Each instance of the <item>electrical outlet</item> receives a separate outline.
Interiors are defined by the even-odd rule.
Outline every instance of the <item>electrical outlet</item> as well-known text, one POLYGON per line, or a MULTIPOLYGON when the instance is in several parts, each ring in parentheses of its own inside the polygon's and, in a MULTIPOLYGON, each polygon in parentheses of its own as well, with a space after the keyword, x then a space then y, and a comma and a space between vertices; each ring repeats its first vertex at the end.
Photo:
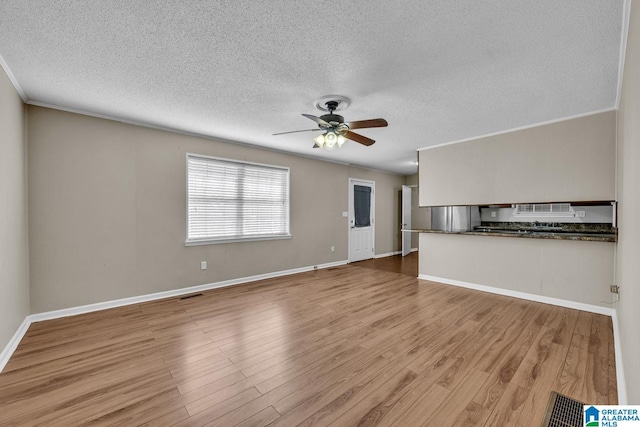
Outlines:
POLYGON ((201 261, 200 266, 201 270, 206 270, 207 268, 207 262, 205 261, 201 261))
POLYGON ((349 213, 347 211, 343 211, 342 213, 342 217, 347 218, 349 213))
POLYGON ((576 211, 576 217, 581 217, 581 218, 585 217, 586 212, 583 210, 579 210, 581 211, 576 211))
POLYGON ((491 217, 494 218, 495 218, 497 213, 495 212, 497 211, 491 211, 491 217))
POLYGON ((331 248, 331 252, 335 252, 335 246, 331 246, 330 250, 331 248))
POLYGON ((615 294, 619 294, 619 286, 615 285, 610 285, 610 292, 615 294))

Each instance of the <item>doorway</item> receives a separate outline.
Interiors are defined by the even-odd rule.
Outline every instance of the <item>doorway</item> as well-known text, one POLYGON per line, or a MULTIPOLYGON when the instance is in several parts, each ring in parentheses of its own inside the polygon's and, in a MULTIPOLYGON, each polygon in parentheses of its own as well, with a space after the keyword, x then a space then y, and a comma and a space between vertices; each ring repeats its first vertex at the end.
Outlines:
MULTIPOLYGON (((402 186, 401 207, 401 221, 402 219, 401 228, 403 230, 410 230, 412 227, 412 186, 404 185, 402 186)), ((411 252, 412 246, 412 231, 402 231, 402 257, 406 256, 411 252)))
POLYGON ((371 181, 349 178, 349 262, 361 261, 362 260, 374 258, 375 226, 375 182, 371 181))

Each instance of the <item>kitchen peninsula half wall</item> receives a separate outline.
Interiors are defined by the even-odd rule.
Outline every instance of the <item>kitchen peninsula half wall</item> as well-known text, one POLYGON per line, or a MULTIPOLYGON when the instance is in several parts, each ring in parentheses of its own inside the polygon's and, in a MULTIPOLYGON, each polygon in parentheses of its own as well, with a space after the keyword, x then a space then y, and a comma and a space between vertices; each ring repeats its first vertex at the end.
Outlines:
POLYGON ((482 217, 484 228, 470 227, 466 232, 426 231, 419 234, 419 278, 608 314, 612 311, 614 296, 608 287, 614 282, 614 257, 616 244, 615 215, 615 172, 616 111, 610 111, 453 144, 419 150, 419 201, 421 207, 479 205, 496 208, 485 210, 489 218, 482 217), (561 203, 572 207, 572 216, 509 219, 514 230, 507 229, 499 216, 520 205, 561 203), (600 211, 607 205, 612 206, 611 231, 601 235, 585 235, 584 230, 569 230, 567 226, 580 227, 590 215, 600 216, 600 211), (547 228, 562 228, 561 232, 535 229, 541 224, 547 228), (500 222, 499 232, 489 227, 492 221, 500 222), (573 209, 577 205, 594 207, 573 209))
MULTIPOLYGON (((576 303, 596 306, 588 311, 598 311, 595 307, 611 308, 612 296, 609 291, 614 272, 614 253, 615 243, 607 242, 523 238, 506 238, 497 236, 427 233, 421 233, 419 244, 419 278, 444 283, 480 289, 498 291, 508 295, 512 292, 562 300, 567 302, 566 306, 576 303)), ((588 309, 575 304, 574 308, 588 309)))

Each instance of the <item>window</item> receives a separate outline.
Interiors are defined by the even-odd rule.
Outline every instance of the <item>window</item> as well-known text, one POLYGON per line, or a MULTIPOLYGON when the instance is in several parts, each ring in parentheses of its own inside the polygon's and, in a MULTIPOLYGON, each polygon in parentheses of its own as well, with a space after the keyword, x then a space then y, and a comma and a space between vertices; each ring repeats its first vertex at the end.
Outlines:
POLYGON ((229 242, 234 241, 290 238, 289 219, 289 168, 236 161, 191 154, 187 154, 187 238, 186 245, 229 242))
POLYGON ((549 203, 547 204, 517 204, 514 209, 513 216, 530 217, 540 216, 551 217, 575 217, 575 212, 570 203, 549 203))

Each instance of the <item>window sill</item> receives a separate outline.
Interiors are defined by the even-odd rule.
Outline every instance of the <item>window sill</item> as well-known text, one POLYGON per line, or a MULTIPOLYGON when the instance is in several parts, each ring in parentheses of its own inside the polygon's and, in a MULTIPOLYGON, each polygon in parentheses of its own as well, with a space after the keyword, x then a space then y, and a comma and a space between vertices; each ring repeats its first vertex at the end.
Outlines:
POLYGON ((276 240, 291 239, 292 235, 288 234, 290 235, 272 236, 259 237, 241 238, 222 239, 208 240, 199 240, 185 241, 184 246, 194 246, 209 245, 229 243, 246 242, 250 242, 270 240, 276 240))

